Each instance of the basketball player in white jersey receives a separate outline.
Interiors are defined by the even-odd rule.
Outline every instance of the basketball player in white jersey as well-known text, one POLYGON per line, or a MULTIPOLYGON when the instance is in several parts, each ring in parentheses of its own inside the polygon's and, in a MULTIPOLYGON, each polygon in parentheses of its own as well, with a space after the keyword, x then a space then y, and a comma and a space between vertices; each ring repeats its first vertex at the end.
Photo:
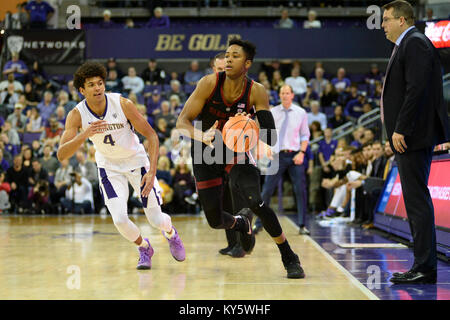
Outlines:
POLYGON ((156 133, 146 120, 141 116, 136 107, 131 101, 116 93, 105 93, 106 68, 99 63, 87 62, 78 68, 74 76, 74 85, 85 98, 68 114, 57 155, 60 161, 70 158, 83 144, 87 137, 92 141, 96 149, 95 156, 99 173, 100 190, 116 227, 122 236, 137 245, 140 254, 137 269, 151 269, 151 258, 154 252, 147 238, 142 238, 139 228, 128 218, 127 209, 127 203, 129 194, 128 183, 140 194, 146 216, 151 225, 161 230, 169 243, 171 253, 177 261, 185 261, 185 249, 176 229, 172 225, 170 216, 161 211, 162 198, 161 189, 155 176, 159 150, 159 141, 156 133), (135 129, 149 141, 148 156, 134 131, 135 129))

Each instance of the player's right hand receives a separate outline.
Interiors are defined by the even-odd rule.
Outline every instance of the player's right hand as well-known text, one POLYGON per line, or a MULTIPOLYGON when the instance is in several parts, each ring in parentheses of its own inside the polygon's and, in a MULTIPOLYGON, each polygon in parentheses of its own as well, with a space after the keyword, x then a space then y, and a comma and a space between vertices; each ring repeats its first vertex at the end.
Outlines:
POLYGON ((92 122, 86 130, 85 132, 87 136, 87 137, 91 137, 96 134, 100 133, 104 133, 107 127, 107 122, 104 120, 97 120, 99 121, 92 122))
POLYGON ((216 120, 213 126, 205 132, 203 133, 202 142, 212 148, 214 148, 212 141, 213 141, 215 137, 215 133, 219 122, 216 120))

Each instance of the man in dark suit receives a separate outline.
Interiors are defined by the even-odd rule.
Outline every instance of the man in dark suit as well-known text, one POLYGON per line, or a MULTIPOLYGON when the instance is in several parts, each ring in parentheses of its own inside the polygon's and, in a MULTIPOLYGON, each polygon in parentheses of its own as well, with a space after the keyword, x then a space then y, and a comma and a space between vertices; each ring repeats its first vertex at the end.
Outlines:
POLYGON ((442 74, 440 62, 437 51, 427 37, 414 27, 414 10, 408 2, 397 0, 383 6, 384 11, 382 26, 389 41, 396 43, 387 68, 381 100, 381 116, 398 165, 404 200, 414 245, 414 264, 408 272, 394 274, 390 281, 396 283, 436 283, 437 271, 436 235, 435 231, 433 203, 427 186, 434 146, 449 140, 448 117, 443 96, 442 74))

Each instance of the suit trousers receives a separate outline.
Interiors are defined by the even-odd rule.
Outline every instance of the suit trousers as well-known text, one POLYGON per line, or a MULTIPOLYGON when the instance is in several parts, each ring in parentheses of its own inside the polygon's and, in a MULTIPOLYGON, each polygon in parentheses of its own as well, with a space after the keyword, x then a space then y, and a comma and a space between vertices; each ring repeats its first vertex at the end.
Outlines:
POLYGON ((408 150, 402 154, 397 154, 395 156, 398 166, 405 206, 409 222, 411 234, 413 239, 414 253, 414 263, 413 268, 417 271, 425 271, 436 270, 437 266, 436 237, 434 212, 434 208, 428 186, 428 181, 433 151, 433 147, 426 148, 412 151, 408 150))

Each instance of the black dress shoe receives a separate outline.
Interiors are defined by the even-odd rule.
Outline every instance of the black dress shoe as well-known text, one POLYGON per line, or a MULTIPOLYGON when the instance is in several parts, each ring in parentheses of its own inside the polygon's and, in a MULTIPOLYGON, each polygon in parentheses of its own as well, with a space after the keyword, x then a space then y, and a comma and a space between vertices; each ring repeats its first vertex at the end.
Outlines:
POLYGON ((431 284, 435 284, 437 281, 437 272, 436 270, 428 272, 410 271, 401 274, 397 276, 394 276, 389 280, 395 284, 409 284, 414 283, 431 284))

